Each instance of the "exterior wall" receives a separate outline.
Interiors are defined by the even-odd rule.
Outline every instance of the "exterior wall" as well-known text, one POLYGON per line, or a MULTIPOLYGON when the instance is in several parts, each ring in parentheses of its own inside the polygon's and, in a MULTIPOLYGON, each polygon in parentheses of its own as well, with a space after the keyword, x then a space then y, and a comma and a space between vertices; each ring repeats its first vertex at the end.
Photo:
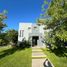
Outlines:
POLYGON ((20 23, 19 25, 19 29, 18 33, 19 33, 18 37, 18 41, 22 42, 22 41, 24 37, 27 41, 29 37, 29 33, 33 32, 32 31, 32 30, 28 28, 31 28, 32 24, 33 23, 20 23), (24 31, 22 32, 20 34, 20 31, 24 31), (22 35, 23 33, 23 37, 22 35), (21 36, 20 37, 20 35, 21 35, 21 36))
POLYGON ((43 37, 44 35, 44 25, 40 25, 39 28, 39 32, 42 33, 43 37))
POLYGON ((21 42, 22 42, 22 41, 25 37, 26 40, 30 40, 31 44, 32 42, 32 37, 34 36, 38 36, 39 38, 38 42, 37 40, 38 45, 37 43, 38 46, 43 46, 45 44, 41 41, 45 40, 43 39, 44 37, 44 25, 41 25, 39 26, 35 24, 31 23, 20 23, 19 26, 18 37, 18 41, 21 42))
POLYGON ((39 30, 39 29, 38 25, 34 24, 32 24, 32 34, 33 34, 37 35, 35 34, 40 33, 39 30))

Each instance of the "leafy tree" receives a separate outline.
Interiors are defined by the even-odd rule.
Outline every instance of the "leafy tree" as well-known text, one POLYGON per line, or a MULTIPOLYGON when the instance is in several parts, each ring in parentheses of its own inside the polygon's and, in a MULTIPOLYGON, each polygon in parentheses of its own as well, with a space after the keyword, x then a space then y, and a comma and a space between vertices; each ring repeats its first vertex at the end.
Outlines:
MULTIPOLYGON (((51 0, 51 2, 47 11, 47 13, 50 18, 47 19, 50 19, 46 22, 48 23, 44 23, 47 25, 47 29, 52 29, 52 33, 48 33, 51 34, 52 37, 50 38, 49 36, 48 39, 54 38, 55 42, 54 46, 55 44, 57 47, 61 47, 64 46, 65 43, 67 43, 67 0, 51 0)), ((53 43, 52 41, 51 43, 53 43)), ((44 7, 44 9, 45 9, 45 8, 44 7)))
POLYGON ((6 14, 5 10, 4 12, 0 13, 0 45, 6 45, 8 41, 7 40, 5 37, 6 33, 4 33, 2 32, 4 28, 4 27, 8 26, 4 23, 4 19, 6 19, 7 18, 5 14, 6 14))
POLYGON ((7 26, 3 21, 4 21, 5 18, 6 20, 7 16, 5 16, 5 13, 0 13, 0 34, 2 32, 3 28, 7 26))
POLYGON ((13 30, 8 30, 7 33, 6 37, 8 38, 8 41, 14 43, 11 45, 16 44, 17 44, 18 36, 18 32, 16 30, 12 29, 13 30))
POLYGON ((8 45, 8 42, 10 41, 7 40, 6 33, 1 33, 0 36, 0 46, 8 45))

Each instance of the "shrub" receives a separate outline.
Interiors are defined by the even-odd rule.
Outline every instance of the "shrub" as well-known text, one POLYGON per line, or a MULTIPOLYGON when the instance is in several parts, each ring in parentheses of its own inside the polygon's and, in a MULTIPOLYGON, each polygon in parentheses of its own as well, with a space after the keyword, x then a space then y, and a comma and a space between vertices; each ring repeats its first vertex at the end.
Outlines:
POLYGON ((8 41, 4 39, 0 39, 0 46, 4 46, 8 44, 8 41))
POLYGON ((31 46, 30 42, 25 40, 26 41, 20 42, 19 43, 19 47, 23 48, 27 48, 31 46))
POLYGON ((6 33, 1 33, 0 36, 0 46, 3 46, 8 44, 10 42, 7 40, 6 33))

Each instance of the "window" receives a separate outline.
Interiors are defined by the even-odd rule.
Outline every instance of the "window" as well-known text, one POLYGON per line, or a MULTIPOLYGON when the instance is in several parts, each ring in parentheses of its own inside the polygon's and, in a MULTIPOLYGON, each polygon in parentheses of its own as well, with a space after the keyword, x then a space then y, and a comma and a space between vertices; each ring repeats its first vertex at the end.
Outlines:
POLYGON ((28 27, 28 29, 31 29, 31 27, 28 27))
POLYGON ((20 37, 23 37, 24 30, 20 30, 20 37))
POLYGON ((21 38, 21 29, 19 35, 21 38))
POLYGON ((34 28, 37 28, 35 25, 34 28))

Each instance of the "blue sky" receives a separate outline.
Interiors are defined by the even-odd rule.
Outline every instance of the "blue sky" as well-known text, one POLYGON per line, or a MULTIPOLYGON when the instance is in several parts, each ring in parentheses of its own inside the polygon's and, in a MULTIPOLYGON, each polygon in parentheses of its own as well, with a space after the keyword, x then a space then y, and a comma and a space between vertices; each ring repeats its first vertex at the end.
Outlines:
MULTIPOLYGON (((18 30, 18 27, 20 22, 30 22, 35 23, 37 18, 39 18, 41 13, 42 5, 44 0, 0 0, 0 12, 4 11, 2 10, 7 10, 8 12, 7 17, 8 17, 5 21, 5 22, 7 25, 8 26, 7 29, 14 29, 18 30)), ((48 1, 49 1, 50 0, 48 0, 48 1)))

